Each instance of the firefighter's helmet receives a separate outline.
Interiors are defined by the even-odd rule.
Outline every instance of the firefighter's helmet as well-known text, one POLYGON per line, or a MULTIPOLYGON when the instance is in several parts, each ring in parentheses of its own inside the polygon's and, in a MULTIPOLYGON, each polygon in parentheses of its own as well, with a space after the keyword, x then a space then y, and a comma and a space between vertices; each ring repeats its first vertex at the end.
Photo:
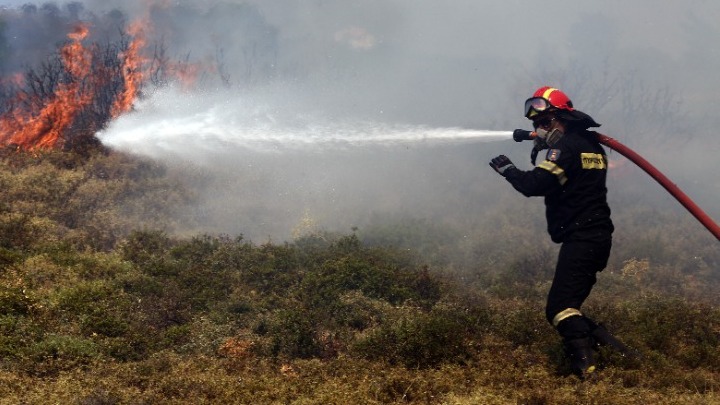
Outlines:
POLYGON ((531 119, 535 116, 541 113, 554 110, 574 111, 572 102, 566 94, 559 89, 548 86, 543 86, 536 90, 532 97, 527 99, 525 103, 525 117, 531 119))

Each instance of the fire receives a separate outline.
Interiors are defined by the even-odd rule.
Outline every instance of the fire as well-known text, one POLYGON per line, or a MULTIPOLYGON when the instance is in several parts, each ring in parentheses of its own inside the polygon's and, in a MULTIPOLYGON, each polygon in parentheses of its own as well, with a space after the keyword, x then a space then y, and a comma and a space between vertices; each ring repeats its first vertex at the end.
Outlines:
POLYGON ((83 81, 90 71, 92 56, 90 51, 83 46, 82 42, 88 34, 88 27, 78 24, 68 36, 72 41, 62 48, 60 54, 63 65, 70 76, 67 81, 58 84, 53 97, 40 111, 21 111, 18 107, 0 119, 0 138, 4 144, 14 144, 26 149, 45 148, 55 147, 62 138, 63 133, 70 128, 77 114, 88 104, 92 101, 92 95, 83 91, 83 81))
MULTIPOLYGON (((86 24, 78 24, 67 36, 70 42, 61 48, 59 53, 63 71, 68 78, 58 83, 48 100, 29 100, 37 95, 20 92, 15 101, 15 107, 0 118, 0 143, 7 145, 15 145, 20 148, 29 150, 61 147, 76 119, 93 101, 97 91, 114 78, 109 76, 110 70, 102 66, 93 68, 93 54, 92 49, 82 44, 90 32, 86 24), (40 105, 43 107, 26 107, 40 105)), ((141 50, 147 45, 141 21, 130 26, 128 32, 132 38, 125 52, 119 55, 123 89, 113 100, 110 115, 114 118, 130 110, 138 96, 145 77, 143 67, 145 60, 141 55, 141 50)), ((22 84, 22 80, 14 76, 13 83, 22 84)))
POLYGON ((120 55, 123 61, 122 72, 125 87, 123 92, 114 102, 111 113, 111 117, 116 117, 131 110, 134 102, 140 93, 140 90, 146 76, 143 68, 146 63, 146 59, 142 56, 141 52, 147 43, 143 26, 147 23, 144 21, 139 21, 134 23, 129 27, 128 32, 133 38, 128 47, 127 51, 120 55))
MULTIPOLYGON (((130 111, 141 94, 144 85, 151 81, 156 85, 168 79, 174 79, 187 89, 205 73, 213 70, 203 64, 186 61, 172 62, 157 51, 152 60, 147 57, 148 34, 152 32, 150 9, 146 16, 130 24, 126 30, 129 40, 117 48, 109 47, 103 48, 95 43, 86 47, 90 30, 86 24, 77 24, 67 36, 69 42, 59 49, 59 66, 51 64, 45 65, 50 71, 40 71, 40 74, 1 78, 0 83, 16 92, 13 99, 8 99, 0 119, 0 145, 12 145, 24 150, 60 148, 68 144, 72 147, 74 141, 90 138, 110 120, 130 111)), ((170 2, 155 2, 151 6, 152 10, 170 6, 170 2)))

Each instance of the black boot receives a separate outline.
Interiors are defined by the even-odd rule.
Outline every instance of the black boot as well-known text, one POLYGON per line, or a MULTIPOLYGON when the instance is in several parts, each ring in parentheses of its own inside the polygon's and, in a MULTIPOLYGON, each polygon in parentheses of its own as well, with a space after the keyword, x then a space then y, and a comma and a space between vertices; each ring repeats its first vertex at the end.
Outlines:
POLYGON ((580 378, 585 379, 596 370, 596 364, 593 355, 593 340, 589 336, 584 338, 566 339, 563 342, 566 354, 570 360, 572 372, 580 378))
POLYGON ((625 357, 638 358, 640 357, 639 353, 633 349, 631 349, 613 335, 601 324, 597 324, 588 318, 585 318, 591 326, 591 330, 589 335, 594 341, 596 346, 609 346, 616 350, 625 357))

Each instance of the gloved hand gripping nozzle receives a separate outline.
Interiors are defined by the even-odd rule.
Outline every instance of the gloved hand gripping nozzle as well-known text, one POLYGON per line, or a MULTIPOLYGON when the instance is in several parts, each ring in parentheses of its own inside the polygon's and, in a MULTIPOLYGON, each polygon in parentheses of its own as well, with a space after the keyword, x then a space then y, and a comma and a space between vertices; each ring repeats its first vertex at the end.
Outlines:
POLYGON ((536 138, 537 134, 536 132, 524 130, 522 129, 515 129, 513 132, 513 140, 517 142, 521 142, 527 140, 532 140, 536 138))

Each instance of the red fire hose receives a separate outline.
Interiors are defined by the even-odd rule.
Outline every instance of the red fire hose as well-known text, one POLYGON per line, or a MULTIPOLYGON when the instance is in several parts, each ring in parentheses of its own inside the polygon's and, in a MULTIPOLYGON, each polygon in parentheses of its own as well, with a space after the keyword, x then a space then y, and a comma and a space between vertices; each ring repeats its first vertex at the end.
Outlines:
POLYGON ((656 168, 645 159, 635 152, 615 139, 599 133, 595 132, 600 143, 616 151, 630 160, 646 172, 659 183, 674 197, 720 241, 720 227, 698 206, 681 190, 656 168))

